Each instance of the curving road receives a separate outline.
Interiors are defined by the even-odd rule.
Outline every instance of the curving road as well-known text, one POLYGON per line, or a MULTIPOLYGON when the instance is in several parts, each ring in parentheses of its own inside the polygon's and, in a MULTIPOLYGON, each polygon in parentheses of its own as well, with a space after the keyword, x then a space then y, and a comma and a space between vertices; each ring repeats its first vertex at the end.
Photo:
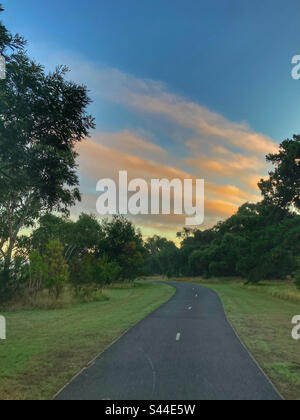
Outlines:
POLYGON ((200 286, 182 283, 168 283, 175 287, 177 292, 172 299, 134 327, 97 358, 95 362, 78 376, 57 396, 57 400, 194 400, 281 400, 280 396, 243 346, 227 320, 220 300, 217 294, 211 290, 200 286))

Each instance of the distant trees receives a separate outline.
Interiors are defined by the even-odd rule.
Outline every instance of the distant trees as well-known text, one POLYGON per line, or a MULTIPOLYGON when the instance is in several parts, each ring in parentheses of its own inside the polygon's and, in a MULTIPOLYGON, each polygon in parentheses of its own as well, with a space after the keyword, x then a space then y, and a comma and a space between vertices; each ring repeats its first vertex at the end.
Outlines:
POLYGON ((144 262, 144 250, 141 232, 137 230, 131 222, 124 217, 120 216, 114 216, 113 218, 104 220, 101 226, 101 237, 96 251, 96 255, 107 258, 108 262, 116 262, 120 268, 119 279, 122 281, 129 280, 131 281, 135 279, 137 275, 142 273, 144 262))
POLYGON ((159 275, 161 274, 169 277, 176 276, 180 274, 181 266, 179 258, 179 250, 172 241, 168 241, 166 238, 162 238, 156 235, 156 236, 147 239, 145 243, 145 248, 146 252, 145 259, 145 273, 152 275, 159 275))
POLYGON ((269 154, 266 160, 275 166, 275 170, 269 173, 269 179, 260 181, 259 186, 266 202, 280 208, 291 210, 300 210, 300 135, 294 135, 292 139, 287 139, 280 144, 279 154, 269 154))
POLYGON ((297 267, 297 260, 300 254, 300 216, 293 214, 289 214, 284 210, 276 208, 264 202, 256 204, 245 204, 241 206, 237 213, 225 221, 221 222, 212 229, 201 231, 197 230, 184 233, 180 248, 175 247, 174 243, 159 237, 148 238, 145 245, 147 252, 145 271, 152 274, 195 276, 213 277, 240 276, 251 282, 257 282, 261 280, 276 279, 285 279, 288 275, 292 275, 297 267))
POLYGON ((29 282, 28 286, 30 295, 36 296, 38 292, 42 290, 45 286, 45 278, 47 271, 47 265, 43 257, 38 250, 35 250, 30 253, 29 262, 29 282))
POLYGON ((155 274, 166 274, 169 268, 178 275, 214 277, 227 276, 243 276, 247 282, 257 282, 270 279, 284 279, 289 275, 294 276, 299 285, 300 234, 300 136, 295 136, 281 143, 278 154, 271 154, 267 156, 267 161, 273 163, 275 167, 274 171, 270 172, 268 180, 262 180, 259 184, 263 197, 262 202, 254 204, 246 203, 239 208, 236 214, 226 220, 219 223, 212 229, 202 231, 184 228, 177 236, 181 241, 181 248, 166 253, 166 249, 172 250, 172 246, 166 239, 157 237, 149 238, 145 244, 148 254, 146 261, 146 271, 155 274))
POLYGON ((49 291, 55 295, 56 299, 59 298, 63 290, 69 279, 69 268, 63 256, 63 248, 58 240, 51 240, 48 244, 45 254, 44 258, 45 266, 45 284, 49 291))
POLYGON ((23 267, 28 267, 28 279, 25 283, 25 286, 33 296, 46 288, 58 299, 66 286, 71 287, 76 296, 90 300, 93 294, 101 290, 106 286, 118 282, 132 281, 143 272, 145 250, 140 232, 136 230, 132 223, 123 217, 116 216, 109 220, 97 221, 93 215, 82 214, 75 223, 67 218, 47 214, 41 217, 39 226, 24 243, 24 253, 29 255, 29 264, 23 267))

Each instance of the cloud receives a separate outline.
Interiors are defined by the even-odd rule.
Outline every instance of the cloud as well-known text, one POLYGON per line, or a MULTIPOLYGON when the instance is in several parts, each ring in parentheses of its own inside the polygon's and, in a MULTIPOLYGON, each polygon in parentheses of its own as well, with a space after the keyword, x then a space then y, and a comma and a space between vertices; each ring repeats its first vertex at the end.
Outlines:
MULTIPOLYGON (((104 178, 114 179, 118 183, 119 170, 126 170, 128 173, 128 179, 141 178, 147 180, 150 189, 150 181, 154 178, 171 180, 177 178, 183 181, 185 179, 195 179, 195 175, 171 166, 165 165, 142 158, 133 154, 127 153, 98 143, 99 139, 104 137, 98 133, 92 140, 87 140, 78 146, 79 157, 78 160, 81 178, 84 183, 89 185, 93 185, 94 190, 85 196, 85 194, 82 206, 87 212, 94 212, 96 207, 96 201, 98 197, 98 193, 96 193, 96 184, 99 179, 104 178)), ((207 181, 205 185, 205 210, 206 222, 204 226, 210 226, 218 220, 230 216, 237 211, 239 205, 248 200, 254 197, 241 190, 237 187, 233 185, 218 185, 207 181)), ((135 221, 138 225, 142 226, 148 231, 155 228, 160 232, 164 226, 167 232, 177 232, 185 223, 185 215, 173 215, 160 215, 136 216, 135 221)), ((139 139, 139 143, 146 152, 152 149, 151 145, 145 146, 146 140, 139 139)), ((116 139, 121 139, 124 133, 116 133, 112 136, 116 139)), ((126 132, 126 138, 132 138, 131 133, 126 132)), ((116 142, 113 146, 117 147, 120 143, 116 142)), ((167 153, 164 149, 160 153, 167 153)), ((158 151, 154 148, 154 152, 158 151)))
POLYGON ((247 123, 241 123, 233 122, 195 102, 187 100, 179 95, 169 92, 165 84, 159 81, 154 81, 150 79, 140 79, 117 69, 97 65, 82 60, 78 61, 71 58, 64 58, 71 62, 72 74, 78 79, 89 80, 89 86, 95 97, 111 101, 133 109, 140 113, 151 113, 168 119, 179 125, 192 130, 206 142, 210 140, 215 144, 222 141, 233 147, 260 155, 277 151, 278 145, 271 138, 261 133, 257 133, 249 127, 247 123))
POLYGON ((77 150, 79 154, 78 163, 79 161, 79 171, 82 177, 87 177, 91 180, 96 182, 102 177, 118 180, 119 171, 123 170, 128 172, 132 178, 142 178, 148 180, 155 178, 163 179, 161 178, 174 179, 174 178, 185 179, 193 178, 192 175, 180 169, 162 164, 137 156, 138 152, 132 153, 125 153, 119 150, 108 147, 91 140, 87 140, 78 145, 77 150))
POLYGON ((253 131, 246 122, 233 122, 199 104, 169 91, 166 84, 160 81, 139 78, 115 68, 98 63, 89 62, 81 57, 57 52, 52 59, 55 63, 59 60, 69 65, 72 70, 70 77, 85 84, 88 80, 88 86, 94 99, 110 101, 133 109, 139 113, 152 114, 169 120, 183 127, 193 130, 203 144, 210 143, 217 146, 222 141, 229 146, 259 155, 275 152, 279 145, 266 135, 253 131))
POLYGON ((151 142, 143 138, 143 137, 126 129, 119 132, 94 133, 93 137, 93 141, 98 144, 118 151, 126 154, 135 155, 147 160, 158 162, 156 161, 164 162, 169 159, 168 152, 158 145, 151 142))

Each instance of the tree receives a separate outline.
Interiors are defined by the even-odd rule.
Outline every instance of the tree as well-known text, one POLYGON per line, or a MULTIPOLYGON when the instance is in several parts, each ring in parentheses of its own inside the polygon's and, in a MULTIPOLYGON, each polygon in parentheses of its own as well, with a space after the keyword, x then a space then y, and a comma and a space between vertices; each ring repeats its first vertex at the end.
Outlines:
MULTIPOLYGON (((180 253, 180 257, 182 269, 182 274, 187 275, 198 275, 203 274, 201 271, 201 274, 194 264, 189 259, 194 251, 203 251, 212 243, 216 236, 215 230, 211 229, 201 231, 197 229, 192 231, 188 236, 186 233, 186 228, 183 235, 179 233, 177 236, 183 239, 181 243, 180 253)), ((205 270, 205 273, 208 274, 208 270, 205 270)))
POLYGON ((98 246, 97 256, 108 258, 108 262, 116 262, 119 267, 121 267, 120 276, 120 281, 133 280, 138 275, 142 273, 144 261, 143 257, 144 251, 143 243, 141 234, 134 226, 131 222, 124 217, 120 216, 114 216, 113 218, 104 220, 101 226, 102 232, 102 236, 98 246))
POLYGON ((79 259, 75 259, 70 268, 70 281, 73 286, 77 296, 91 298, 91 294, 101 288, 102 290, 104 286, 116 282, 119 277, 121 269, 116 262, 108 262, 107 257, 97 258, 95 255, 87 253, 79 259))
POLYGON ((209 252, 209 248, 205 248, 205 249, 194 250, 189 256, 188 261, 189 268, 190 270, 190 274, 194 276, 205 276, 205 277, 209 275, 209 265, 211 261, 210 258, 209 252))
POLYGON ((82 213, 79 217, 78 221, 74 224, 73 229, 72 237, 70 241, 70 245, 71 249, 67 253, 72 256, 77 256, 85 253, 89 251, 94 253, 96 250, 99 243, 104 235, 100 224, 97 220, 95 216, 87 214, 82 213))
POLYGON ((45 284, 45 278, 47 274, 47 265, 44 260, 42 256, 38 250, 35 250, 30 253, 30 270, 29 289, 31 293, 35 295, 40 291, 42 290, 45 284))
POLYGON ((57 300, 60 296, 63 290, 69 279, 69 269, 67 264, 63 256, 63 248, 59 241, 51 240, 47 246, 46 253, 44 259, 46 266, 46 286, 55 296, 57 300))
POLYGON ((166 275, 170 277, 179 275, 181 266, 180 259, 179 250, 173 242, 156 235, 151 237, 146 240, 145 247, 147 253, 145 260, 145 270, 147 274, 152 275, 157 275, 161 274, 166 275))
POLYGON ((54 210, 68 213, 68 208, 80 199, 76 169, 76 158, 75 145, 87 136, 90 129, 94 128, 93 118, 87 114, 86 109, 90 102, 86 87, 66 80, 67 67, 59 67, 52 74, 45 74, 43 67, 30 60, 22 49, 24 42, 19 36, 11 36, 2 25, 0 31, 2 48, 14 48, 7 56, 7 76, 5 80, 0 81, 0 253, 3 261, 5 274, 4 278, 9 279, 12 257, 20 230, 24 227, 31 227, 40 215, 54 210))
MULTIPOLYGON (((9 50, 11 51, 20 50, 24 48, 26 44, 26 42, 23 37, 18 34, 13 35, 10 31, 9 32, 0 20, 0 53, 6 58, 7 62, 10 58, 9 54, 6 54, 6 51, 9 50)), ((0 13, 4 12, 4 9, 0 3, 0 13)))
POLYGON ((287 139, 280 144, 279 153, 275 154, 269 154, 266 160, 274 165, 276 170, 269 172, 269 180, 260 180, 259 187, 266 202, 282 209, 291 209, 300 210, 300 135, 294 135, 292 139, 287 139))
POLYGON ((49 213, 47 213, 40 218, 38 222, 38 227, 31 233, 30 239, 29 248, 37 250, 42 254, 44 254, 50 240, 59 240, 63 247, 67 248, 71 242, 74 236, 74 222, 73 222, 65 217, 59 217, 49 213))

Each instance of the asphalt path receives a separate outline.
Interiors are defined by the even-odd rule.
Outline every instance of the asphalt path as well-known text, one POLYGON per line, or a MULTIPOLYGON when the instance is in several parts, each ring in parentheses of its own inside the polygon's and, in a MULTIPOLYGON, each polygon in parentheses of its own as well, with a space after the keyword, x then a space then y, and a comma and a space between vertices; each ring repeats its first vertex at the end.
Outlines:
POLYGON ((281 400, 280 395, 244 347, 226 318, 220 298, 214 291, 197 285, 170 282, 177 289, 174 297, 131 329, 96 359, 93 364, 79 374, 55 399, 60 400, 175 400, 184 401, 195 400, 281 400))

